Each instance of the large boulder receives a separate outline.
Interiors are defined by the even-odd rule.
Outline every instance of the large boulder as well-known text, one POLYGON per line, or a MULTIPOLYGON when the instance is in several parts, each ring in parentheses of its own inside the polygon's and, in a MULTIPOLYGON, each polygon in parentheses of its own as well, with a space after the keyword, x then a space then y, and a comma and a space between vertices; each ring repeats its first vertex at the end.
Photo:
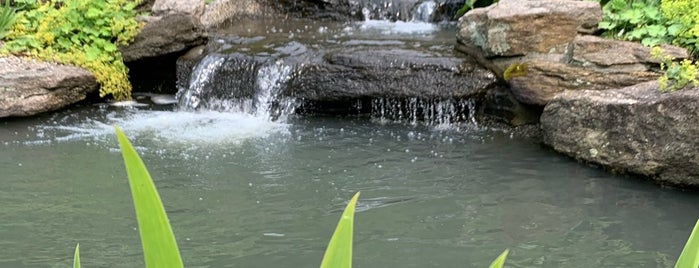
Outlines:
POLYGON ((182 51, 194 46, 202 44, 206 41, 206 33, 200 19, 205 7, 204 0, 157 0, 152 4, 150 15, 146 17, 142 18, 146 23, 144 27, 136 37, 133 43, 128 46, 120 48, 125 61, 133 61, 149 57, 154 57, 182 51))
POLYGON ((485 8, 475 9, 465 14, 459 21, 459 31, 457 35, 457 40, 462 43, 471 44, 479 48, 486 57, 501 56, 517 56, 526 55, 533 52, 540 53, 564 53, 568 45, 579 32, 591 33, 603 17, 599 3, 590 1, 568 1, 552 0, 538 1, 502 0, 497 3, 485 8))
POLYGON ((652 178, 663 184, 680 185, 694 187, 699 186, 699 138, 699 89, 686 89, 668 93, 661 93, 657 82, 653 81, 623 88, 601 91, 588 90, 576 91, 566 91, 558 95, 546 106, 541 119, 541 125, 544 141, 555 150, 583 161, 600 165, 615 171, 637 174, 652 178))
POLYGON ((483 95, 488 88, 494 86, 496 79, 495 75, 486 69, 479 66, 474 62, 454 57, 440 56, 416 50, 398 49, 375 49, 358 48, 330 53, 323 57, 323 61, 306 65, 293 80, 288 95, 309 100, 328 101, 347 99, 392 97, 397 98, 417 97, 430 98, 465 98, 473 96, 483 95))
POLYGON ((15 57, 0 57, 0 117, 23 116, 29 116, 44 112, 56 110, 84 99, 88 93, 98 90, 98 84, 94 76, 88 71, 78 67, 55 64, 15 57))
MULTIPOLYGON (((650 48, 644 46, 639 43, 604 39, 596 36, 585 36, 579 35, 570 44, 570 48, 559 60, 549 60, 552 58, 540 59, 535 56, 526 56, 519 59, 514 63, 512 59, 493 60, 494 64, 506 65, 501 63, 520 64, 523 71, 509 80, 513 92, 521 102, 544 106, 556 95, 566 90, 602 90, 629 86, 648 81, 655 80, 661 75, 657 72, 660 62, 650 56, 650 48)), ((670 46, 664 46, 665 54, 678 58, 688 58, 687 50, 678 47, 670 46)))

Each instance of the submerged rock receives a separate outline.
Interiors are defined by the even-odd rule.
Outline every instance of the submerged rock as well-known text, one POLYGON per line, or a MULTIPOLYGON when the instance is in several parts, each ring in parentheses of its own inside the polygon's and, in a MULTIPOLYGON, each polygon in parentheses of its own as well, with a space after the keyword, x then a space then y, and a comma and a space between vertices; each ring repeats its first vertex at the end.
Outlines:
POLYGON ((14 57, 1 57, 0 62, 0 118, 14 116, 29 116, 44 112, 56 110, 84 99, 88 93, 98 90, 98 84, 94 76, 87 70, 76 67, 43 62, 14 57))
POLYGON ((586 90, 580 91, 566 91, 556 96, 546 107, 541 118, 541 126, 545 143, 557 151, 583 161, 601 165, 615 171, 637 174, 652 178, 662 184, 699 187, 699 155, 697 151, 699 145, 699 89, 685 89, 670 93, 661 93, 657 82, 652 81, 624 88, 601 91, 586 90))

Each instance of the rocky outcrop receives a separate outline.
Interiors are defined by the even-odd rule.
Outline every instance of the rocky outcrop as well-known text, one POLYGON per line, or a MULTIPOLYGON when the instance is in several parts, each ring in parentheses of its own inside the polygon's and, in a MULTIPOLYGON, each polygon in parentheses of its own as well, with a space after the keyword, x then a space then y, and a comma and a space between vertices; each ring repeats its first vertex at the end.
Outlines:
POLYGON ((133 43, 126 47, 122 47, 121 50, 125 61, 134 61, 144 58, 164 55, 185 50, 191 47, 202 44, 206 41, 206 35, 204 27, 201 23, 200 18, 204 11, 204 0, 156 0, 153 4, 150 11, 150 15, 142 19, 146 22, 144 27, 136 37, 133 43))
POLYGON ((42 62, 14 57, 1 57, 0 62, 0 118, 14 116, 29 116, 48 111, 56 110, 84 99, 88 93, 98 90, 98 84, 95 78, 89 71, 76 67, 42 62))
MULTIPOLYGON (((556 95, 566 90, 601 90, 628 86, 657 79, 659 75, 657 71, 659 62, 650 57, 650 49, 634 42, 610 40, 590 35, 602 18, 602 13, 598 3, 587 1, 567 1, 555 0, 533 1, 504 0, 487 8, 476 9, 468 13, 460 20, 457 49, 474 57, 482 64, 503 78, 507 78, 511 89, 517 100, 525 104, 544 106, 556 95), (506 70, 511 67, 518 67, 516 75, 506 75, 506 70)), ((665 52, 677 58, 688 58, 686 50, 666 45, 665 52)))
POLYGON ((372 49, 360 48, 350 50, 331 53, 324 56, 322 62, 314 64, 308 64, 292 82, 289 95, 309 100, 328 101, 347 99, 392 97, 397 98, 415 97, 432 98, 442 98, 482 96, 488 88, 492 87, 496 81, 494 74, 472 62, 457 58, 432 55, 426 52, 402 49, 372 49))
POLYGON ((699 130, 699 89, 688 89, 667 93, 660 93, 657 82, 652 81, 619 89, 600 91, 587 90, 577 91, 567 91, 557 95, 546 107, 541 118, 541 126, 545 143, 557 151, 587 162, 598 164, 613 170, 646 176, 665 184, 699 187, 699 154, 697 154, 699 130))

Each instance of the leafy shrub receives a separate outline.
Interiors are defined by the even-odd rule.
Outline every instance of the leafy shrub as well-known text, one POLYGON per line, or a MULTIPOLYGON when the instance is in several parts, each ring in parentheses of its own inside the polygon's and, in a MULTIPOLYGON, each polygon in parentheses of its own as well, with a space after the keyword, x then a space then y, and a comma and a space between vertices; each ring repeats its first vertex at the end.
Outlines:
POLYGON ((604 20, 597 26, 604 31, 602 35, 609 38, 633 41, 638 41, 647 46, 655 46, 661 44, 674 44, 688 49, 695 54, 699 51, 699 45, 697 41, 699 37, 699 9, 693 8, 699 6, 699 0, 643 0, 611 0, 603 5, 604 20))
POLYGON ((699 0, 663 0, 660 6, 663 16, 668 19, 671 23, 672 30, 671 34, 673 37, 672 44, 687 48, 695 55, 699 54, 699 7, 699 0))
POLYGON ((658 79, 661 91, 669 92, 684 88, 686 86, 691 83, 695 86, 699 85, 699 81, 697 79, 699 76, 699 63, 686 59, 685 59, 678 63, 673 57, 664 54, 663 50, 659 47, 654 47, 651 51, 651 55, 652 57, 661 61, 661 69, 665 73, 658 79))
POLYGON ((135 20, 136 14, 134 9, 141 0, 108 0, 104 1, 84 0, 50 0, 42 2, 35 0, 17 0, 16 3, 21 6, 20 10, 17 14, 17 20, 7 37, 8 41, 3 49, 5 53, 10 53, 26 55, 50 61, 75 65, 83 67, 91 71, 101 85, 100 96, 112 95, 116 99, 130 99, 131 86, 128 80, 128 71, 123 62, 122 56, 117 46, 127 44, 132 41, 143 25, 135 20))
POLYGON ((463 16, 465 13, 472 9, 479 7, 485 7, 493 4, 498 2, 500 0, 466 0, 463 5, 456 13, 456 18, 463 16))
POLYGON ((15 8, 11 7, 9 4, 9 0, 5 0, 5 2, 4 6, 0 5, 0 41, 4 38, 8 31, 10 27, 14 24, 16 16, 15 13, 16 12, 15 8))

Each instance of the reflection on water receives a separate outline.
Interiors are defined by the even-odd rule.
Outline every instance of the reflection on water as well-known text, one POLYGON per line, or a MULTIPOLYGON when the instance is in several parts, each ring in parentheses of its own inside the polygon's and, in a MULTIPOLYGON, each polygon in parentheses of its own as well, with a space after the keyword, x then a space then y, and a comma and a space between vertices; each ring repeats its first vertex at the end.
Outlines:
POLYGON ((513 267, 669 267, 680 251, 695 220, 699 204, 696 194, 658 187, 636 179, 619 177, 586 167, 548 151, 530 141, 513 138, 504 130, 465 127, 442 130, 406 123, 380 123, 356 118, 306 118, 277 123, 237 113, 154 111, 90 107, 48 117, 2 122, 0 130, 0 167, 3 185, 0 189, 0 267, 69 267, 74 245, 80 241, 85 267, 137 267, 141 265, 140 248, 128 186, 110 125, 118 123, 137 146, 157 183, 188 267, 316 267, 343 206, 355 191, 362 191, 356 219, 355 258, 356 267, 484 267, 505 248, 512 249, 508 263, 513 267))

